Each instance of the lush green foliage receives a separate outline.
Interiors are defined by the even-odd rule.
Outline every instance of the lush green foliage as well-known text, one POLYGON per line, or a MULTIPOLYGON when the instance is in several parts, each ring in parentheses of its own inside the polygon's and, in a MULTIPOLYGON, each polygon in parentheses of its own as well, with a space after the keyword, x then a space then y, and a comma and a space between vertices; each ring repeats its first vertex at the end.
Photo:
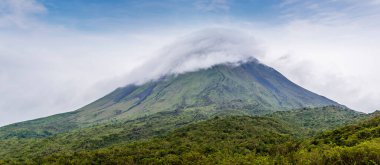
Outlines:
POLYGON ((359 124, 351 125, 346 126, 342 128, 324 132, 316 137, 311 139, 304 142, 298 152, 296 152, 295 157, 298 157, 300 162, 308 164, 312 163, 321 164, 380 164, 380 117, 375 117, 371 119, 363 122, 359 124))
POLYGON ((0 141, 0 157, 26 158, 31 157, 40 156, 57 152, 66 151, 71 151, 90 150, 105 147, 111 145, 133 141, 137 139, 140 140, 164 134, 169 131, 187 124, 206 119, 206 116, 200 113, 183 113, 179 114, 176 112, 164 112, 126 122, 120 122, 114 121, 113 123, 101 124, 88 127, 75 129, 72 131, 58 134, 47 137, 31 138, 8 138, 0 141))
POLYGON ((236 116, 234 117, 218 117, 205 121, 193 124, 174 130, 165 136, 161 136, 148 140, 142 140, 124 143, 93 150, 88 150, 72 151, 68 150, 51 153, 45 153, 45 155, 33 156, 28 159, 14 159, 2 160, 3 163, 11 164, 13 163, 50 164, 54 163, 63 164, 218 164, 330 164, 380 164, 380 117, 375 117, 369 120, 353 125, 349 125, 344 127, 319 134, 315 137, 303 139, 298 136, 299 128, 292 124, 278 119, 266 117, 258 117, 236 116))
POLYGON ((151 140, 120 145, 92 151, 68 152, 60 152, 56 154, 45 156, 42 160, 38 157, 34 159, 28 160, 37 164, 44 163, 60 162, 70 161, 75 164, 86 163, 100 163, 104 162, 111 163, 123 162, 138 163, 163 163, 163 162, 180 164, 185 163, 224 163, 228 162, 233 163, 241 163, 255 160, 259 163, 269 158, 266 154, 275 154, 283 151, 279 150, 277 145, 285 145, 290 144, 292 137, 296 132, 289 124, 278 120, 264 117, 229 117, 221 119, 217 117, 216 118, 181 128, 163 137, 158 137, 151 140), (256 159, 260 157, 262 160, 256 159))
MULTIPOLYGON (((78 128, 66 133, 62 133, 46 137, 30 138, 8 138, 0 141, 0 157, 27 158, 29 157, 40 156, 57 152, 66 152, 86 150, 91 150, 133 141, 145 139, 157 136, 165 135, 168 131, 185 126, 189 124, 208 119, 210 117, 206 110, 202 109, 196 109, 198 110, 186 111, 162 112, 152 115, 125 122, 117 121, 116 120, 110 123, 96 125, 82 128, 78 128)), ((346 121, 351 119, 353 115, 341 115, 344 114, 351 114, 351 111, 337 107, 310 109, 299 111, 279 112, 271 117, 282 119, 286 119, 293 129, 297 129, 297 138, 311 133, 308 128, 297 123, 300 121, 308 121, 310 117, 317 118, 312 116, 323 114, 339 121, 346 121), (296 116, 299 118, 290 118, 287 116, 296 116)), ((216 114, 219 116, 241 115, 245 113, 236 110, 230 111, 226 110, 216 114)), ((324 120, 316 120, 322 122, 327 122, 324 120)), ((321 129, 325 129, 323 126, 321 129)))
POLYGON ((295 124, 301 127, 309 130, 308 134, 312 134, 316 132, 331 129, 339 127, 337 126, 342 126, 346 124, 351 124, 366 118, 369 116, 366 114, 357 112, 341 106, 324 106, 326 107, 309 108, 305 108, 289 111, 281 111, 272 113, 264 116, 276 118, 295 124))
POLYGON ((374 118, 363 123, 356 125, 352 125, 346 126, 340 129, 337 129, 332 131, 328 131, 318 136, 312 143, 317 144, 321 143, 324 144, 333 144, 339 146, 354 146, 361 143, 365 141, 371 140, 380 137, 380 117, 374 117, 374 118))

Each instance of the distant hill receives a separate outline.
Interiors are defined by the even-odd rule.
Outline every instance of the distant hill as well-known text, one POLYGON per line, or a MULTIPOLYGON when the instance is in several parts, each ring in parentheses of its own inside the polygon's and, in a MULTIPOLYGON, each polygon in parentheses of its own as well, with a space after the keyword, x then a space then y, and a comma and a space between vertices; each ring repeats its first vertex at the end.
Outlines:
POLYGON ((369 114, 370 115, 375 117, 376 116, 380 116, 380 110, 377 110, 369 114))
POLYGON ((321 131, 336 128, 343 125, 352 124, 364 119, 368 118, 370 115, 352 110, 345 107, 339 106, 324 106, 326 107, 306 108, 297 109, 290 111, 282 111, 274 112, 265 116, 276 118, 285 121, 293 123, 303 128, 305 128, 311 131, 312 134, 315 131, 321 131))

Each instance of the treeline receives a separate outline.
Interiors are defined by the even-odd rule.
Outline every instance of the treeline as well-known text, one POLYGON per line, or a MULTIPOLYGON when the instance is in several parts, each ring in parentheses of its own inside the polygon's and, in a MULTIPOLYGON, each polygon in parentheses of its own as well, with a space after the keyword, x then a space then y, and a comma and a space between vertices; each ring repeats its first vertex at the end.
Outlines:
POLYGON ((218 117, 205 121, 189 125, 174 131, 164 136, 158 137, 148 140, 142 140, 94 150, 73 151, 67 150, 51 154, 25 159, 10 159, 0 161, 3 164, 380 164, 380 117, 376 117, 358 124, 350 125, 337 129, 319 134, 311 138, 304 138, 299 136, 300 127, 295 126, 294 124, 270 117, 250 117, 244 116, 236 117, 218 117))

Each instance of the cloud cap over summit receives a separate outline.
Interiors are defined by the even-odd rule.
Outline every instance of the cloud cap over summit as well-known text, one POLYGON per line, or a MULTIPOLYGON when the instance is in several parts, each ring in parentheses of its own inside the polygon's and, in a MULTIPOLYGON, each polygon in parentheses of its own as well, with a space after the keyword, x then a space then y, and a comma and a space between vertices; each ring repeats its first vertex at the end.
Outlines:
POLYGON ((191 33, 180 38, 173 43, 166 46, 153 58, 134 70, 131 74, 127 76, 127 79, 135 78, 134 82, 141 83, 152 79, 156 79, 167 74, 177 74, 205 69, 218 64, 227 63, 238 63, 256 59, 262 56, 262 54, 254 38, 250 35, 241 31, 223 28, 210 28, 191 33))

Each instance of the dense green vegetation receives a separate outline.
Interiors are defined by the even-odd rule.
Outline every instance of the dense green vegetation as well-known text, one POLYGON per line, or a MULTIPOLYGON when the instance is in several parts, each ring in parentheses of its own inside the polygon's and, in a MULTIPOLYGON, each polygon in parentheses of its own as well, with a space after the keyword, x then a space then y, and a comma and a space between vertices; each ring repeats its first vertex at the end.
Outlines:
MULTIPOLYGON (((0 141, 0 157, 26 158, 30 157, 41 156, 57 152, 65 152, 97 149, 114 145, 138 140, 147 139, 158 136, 162 136, 175 129, 180 128, 189 124, 205 120, 213 117, 206 113, 201 109, 191 111, 185 111, 163 112, 129 121, 124 122, 116 120, 110 123, 75 129, 69 132, 53 135, 46 137, 19 138, 15 137, 6 138, 0 141)), ((286 121, 293 129, 297 129, 297 137, 308 135, 316 131, 326 129, 328 124, 330 129, 336 123, 342 123, 362 114, 344 108, 333 106, 323 108, 311 108, 293 111, 279 112, 268 116, 286 121), (317 122, 321 122, 319 129, 315 128, 311 132, 310 128, 299 123, 305 123, 309 121, 311 117, 317 122), (323 114, 330 117, 328 122, 321 117, 314 117, 323 114)), ((227 116, 240 116, 245 114, 240 111, 231 111, 225 110, 215 115, 220 117, 227 116)))
POLYGON ((269 152, 277 152, 277 145, 290 141, 297 131, 288 124, 274 119, 263 117, 228 117, 221 119, 217 117, 213 119, 184 127, 174 131, 166 136, 155 138, 147 141, 130 143, 91 151, 69 152, 59 152, 52 155, 46 155, 42 160, 39 157, 29 160, 38 164, 43 162, 46 163, 62 160, 63 162, 70 161, 75 164, 82 163, 100 163, 109 161, 108 163, 126 162, 135 163, 156 163, 163 162, 180 163, 191 162, 196 163, 217 162, 215 161, 226 162, 229 158, 233 162, 247 161, 240 158, 250 153, 265 154, 269 152))
MULTIPOLYGON (((375 117, 357 124, 350 125, 337 129, 318 134, 317 136, 305 139, 298 136, 299 129, 292 124, 278 119, 267 117, 258 117, 236 116, 234 117, 218 117, 205 121, 193 124, 175 130, 164 136, 160 136, 149 140, 143 140, 119 144, 93 150, 69 151, 62 151, 31 157, 23 161, 23 163, 40 164, 50 164, 54 163, 63 164, 183 164, 298 164, 380 164, 380 117, 375 117)), ((0 162, 5 163, 20 163, 20 159, 5 159, 0 162)))
POLYGON ((19 138, 13 137, 0 140, 0 157, 26 158, 35 156, 39 156, 56 152, 65 151, 75 151, 95 149, 108 146, 110 145, 149 138, 156 136, 162 135, 169 131, 187 124, 196 122, 201 120, 205 120, 207 118, 201 113, 183 113, 179 114, 176 112, 164 112, 126 122, 113 121, 113 123, 101 124, 88 127, 75 129, 69 132, 54 135, 46 137, 30 138, 19 138))
POLYGON ((310 108, 306 108, 298 109, 290 111, 281 111, 272 113, 264 116, 276 118, 298 125, 300 127, 305 128, 309 130, 309 134, 313 134, 316 132, 336 128, 339 126, 342 126, 346 124, 351 124, 363 119, 367 118, 369 116, 366 114, 357 112, 341 106, 326 106, 324 107, 310 108))
POLYGON ((325 132, 321 134, 316 137, 306 141, 302 143, 302 147, 295 153, 295 157, 299 157, 298 161, 307 163, 308 164, 312 163, 323 164, 380 164, 380 115, 367 121, 362 122, 359 124, 350 125, 337 129, 325 132))

